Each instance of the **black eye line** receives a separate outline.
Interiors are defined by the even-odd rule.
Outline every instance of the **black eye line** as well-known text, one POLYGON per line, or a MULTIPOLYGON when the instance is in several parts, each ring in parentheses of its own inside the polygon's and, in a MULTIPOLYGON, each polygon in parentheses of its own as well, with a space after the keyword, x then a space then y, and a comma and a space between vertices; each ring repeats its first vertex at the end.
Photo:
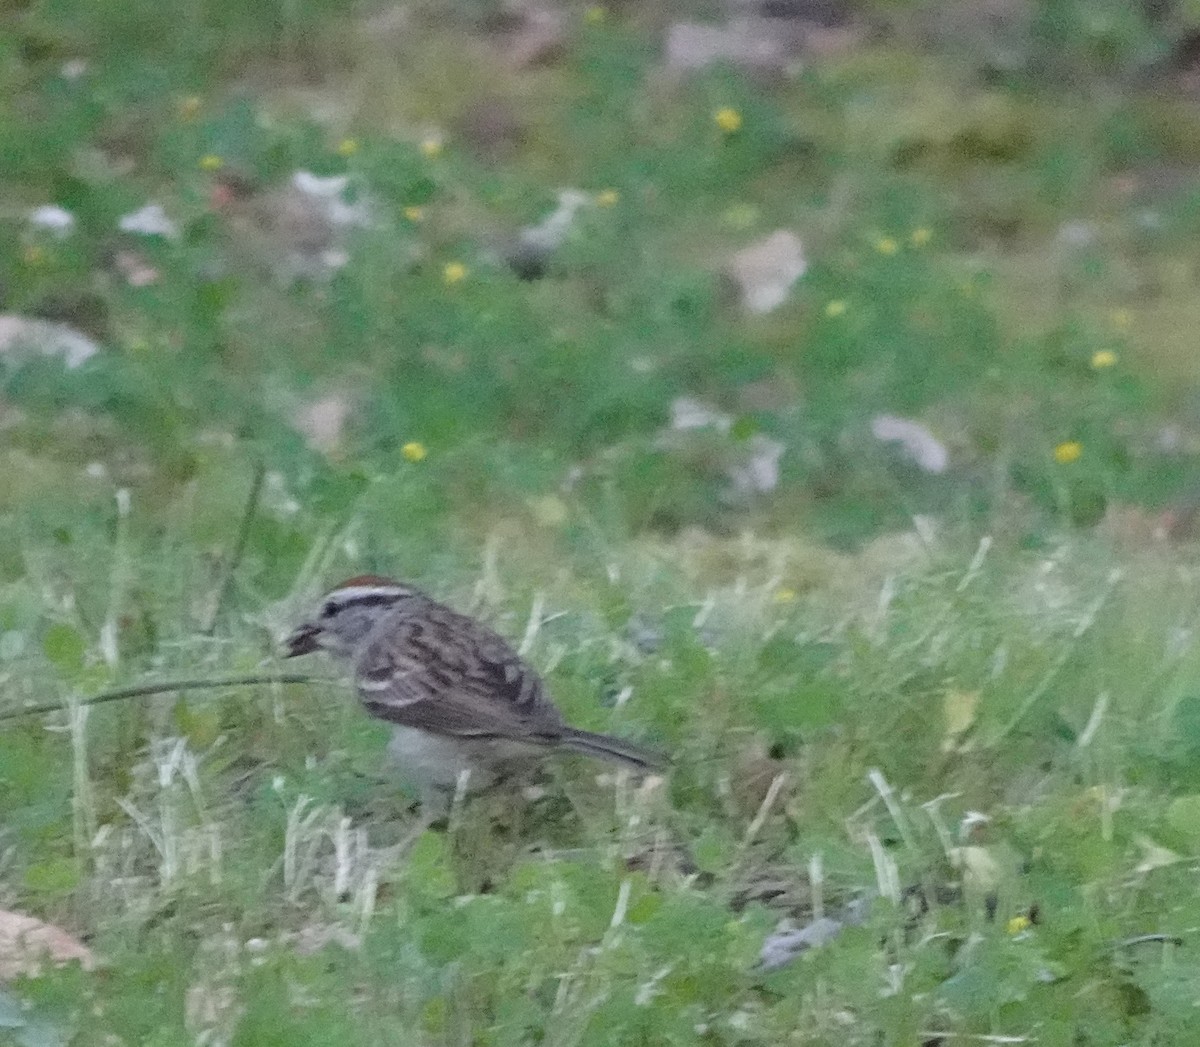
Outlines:
POLYGON ((360 597, 351 602, 353 606, 360 606, 369 607, 390 605, 398 601, 400 598, 398 594, 387 594, 379 593, 360 597))

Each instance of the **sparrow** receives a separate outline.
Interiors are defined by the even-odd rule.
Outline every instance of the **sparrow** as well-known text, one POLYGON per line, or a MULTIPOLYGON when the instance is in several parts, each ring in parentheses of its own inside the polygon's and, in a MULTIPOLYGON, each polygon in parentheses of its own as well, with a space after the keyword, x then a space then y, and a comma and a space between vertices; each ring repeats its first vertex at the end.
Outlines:
POLYGON ((663 755, 623 739, 570 727, 553 702, 541 677, 502 637, 476 619, 456 611, 412 586, 381 576, 361 575, 343 582, 326 595, 315 614, 292 632, 286 643, 286 658, 322 651, 350 664, 358 695, 367 712, 394 725, 389 752, 420 788, 423 809, 429 814, 445 813, 458 788, 476 792, 523 770, 548 751, 565 750, 620 764, 640 772, 660 771, 667 764, 663 755))

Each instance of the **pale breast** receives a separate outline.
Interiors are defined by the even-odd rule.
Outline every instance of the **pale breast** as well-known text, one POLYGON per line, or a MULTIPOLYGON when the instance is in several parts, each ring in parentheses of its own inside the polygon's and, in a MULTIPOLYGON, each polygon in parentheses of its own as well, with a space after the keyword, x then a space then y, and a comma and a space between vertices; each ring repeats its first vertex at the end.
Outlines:
POLYGON ((467 790, 474 793, 494 783, 500 775, 501 768, 530 758, 539 753, 539 747, 499 740, 463 739, 403 726, 395 726, 388 748, 389 755, 412 781, 423 789, 455 790, 462 771, 470 771, 467 790))

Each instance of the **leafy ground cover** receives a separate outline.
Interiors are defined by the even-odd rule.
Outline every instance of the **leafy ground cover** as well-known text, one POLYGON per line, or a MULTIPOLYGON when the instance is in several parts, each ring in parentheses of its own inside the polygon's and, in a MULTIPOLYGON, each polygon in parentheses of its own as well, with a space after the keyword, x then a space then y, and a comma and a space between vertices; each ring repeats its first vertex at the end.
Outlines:
POLYGON ((102 1044, 1187 1043, 1197 999, 1195 855, 1200 837, 1200 707, 1192 527, 1198 442, 1194 369, 1197 110, 1174 46, 1190 32, 1186 10, 1158 22, 1123 5, 1014 4, 1015 40, 961 33, 941 8, 860 7, 846 43, 767 85, 725 66, 678 78, 660 67, 667 22, 713 12, 568 8, 554 60, 515 69, 496 42, 490 6, 237 5, 211 0, 181 13, 159 4, 25 4, 6 9, 0 43, 0 286, 5 314, 66 324, 100 348, 78 367, 9 344, 0 360, 0 716, 61 698, 62 712, 0 720, 0 910, 36 915, 85 939, 97 963, 13 978, 0 991, 0 1042, 102 1044), (447 831, 412 835, 411 797, 383 757, 386 735, 340 686, 272 685, 81 707, 73 699, 134 682, 271 671, 281 637, 321 586, 366 569, 408 577, 520 641, 575 724, 649 739, 674 753, 672 774, 640 784, 569 759, 552 765, 536 797, 491 796, 462 810, 447 831), (808 268, 776 311, 748 316, 720 274, 733 252, 781 227, 801 236, 808 268), (506 244, 555 209, 566 187, 584 201, 540 280, 520 279, 506 244), (862 920, 775 972, 757 965, 768 934, 850 909, 862 920), (872 428, 881 416, 912 422, 947 455, 934 471, 872 428), (298 170, 342 210, 318 219, 285 189, 298 170), (52 204, 70 218, 36 222, 29 213, 52 204), (778 475, 755 456, 776 446, 778 475))

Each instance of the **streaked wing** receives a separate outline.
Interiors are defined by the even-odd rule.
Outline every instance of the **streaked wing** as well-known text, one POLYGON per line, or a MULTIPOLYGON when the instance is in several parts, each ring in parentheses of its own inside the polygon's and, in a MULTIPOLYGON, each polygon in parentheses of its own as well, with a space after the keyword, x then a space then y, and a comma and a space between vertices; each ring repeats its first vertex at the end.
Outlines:
POLYGON ((541 679, 502 638, 474 621, 443 606, 431 603, 418 612, 408 612, 382 624, 356 664, 356 680, 361 700, 369 712, 392 723, 447 735, 512 738, 556 737, 562 724, 556 708, 547 701, 541 679))

